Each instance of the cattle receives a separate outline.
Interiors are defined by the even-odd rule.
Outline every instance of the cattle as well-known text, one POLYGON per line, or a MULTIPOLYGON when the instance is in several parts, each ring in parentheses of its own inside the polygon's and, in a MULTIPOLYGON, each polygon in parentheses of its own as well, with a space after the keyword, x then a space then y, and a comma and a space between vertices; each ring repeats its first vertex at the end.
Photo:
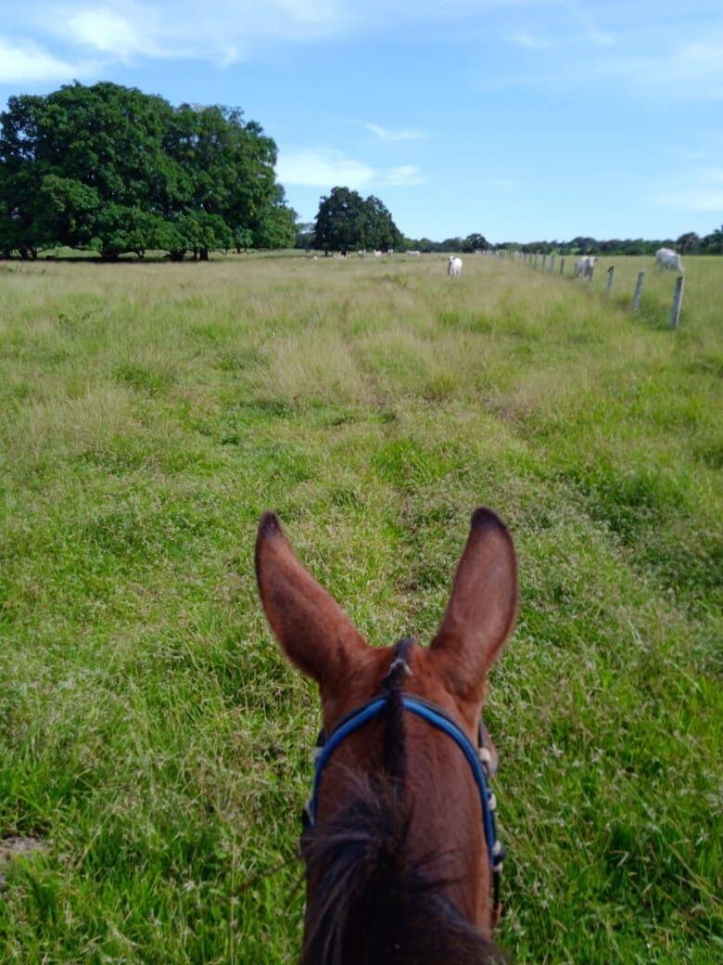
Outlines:
POLYGON ((381 258, 382 256, 382 251, 380 250, 374 250, 373 253, 374 257, 381 258))
POLYGON ((410 250, 406 252, 406 254, 411 257, 420 257, 420 251, 418 250, 410 250))
POLYGON ((596 256, 582 256, 577 260, 574 271, 575 277, 582 277, 587 280, 592 279, 594 268, 597 260, 596 256))
POLYGON ((681 261, 680 255, 671 249, 662 248, 656 251, 655 258, 655 266, 661 271, 665 270, 676 271, 682 273, 684 272, 681 261))
POLYGON ((450 278, 459 278, 461 275, 463 264, 462 259, 456 256, 449 256, 447 273, 450 278))

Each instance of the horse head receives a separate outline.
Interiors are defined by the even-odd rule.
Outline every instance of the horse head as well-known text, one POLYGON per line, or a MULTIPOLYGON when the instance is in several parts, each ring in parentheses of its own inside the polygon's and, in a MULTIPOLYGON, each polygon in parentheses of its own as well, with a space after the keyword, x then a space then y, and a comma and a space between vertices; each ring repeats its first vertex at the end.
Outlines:
POLYGON ((307 868, 307 904, 303 964, 348 965, 359 962, 480 963, 499 960, 491 935, 499 910, 492 888, 501 860, 494 830, 494 798, 486 783, 497 755, 480 721, 489 672, 513 629, 517 607, 517 575, 515 551, 508 530, 493 511, 481 507, 473 514, 469 536, 459 563, 441 625, 429 648, 409 638, 387 648, 371 647, 337 603, 298 561, 274 513, 262 515, 256 545, 256 569, 262 604, 271 627, 289 661, 319 685, 323 728, 309 817, 301 842, 307 868))

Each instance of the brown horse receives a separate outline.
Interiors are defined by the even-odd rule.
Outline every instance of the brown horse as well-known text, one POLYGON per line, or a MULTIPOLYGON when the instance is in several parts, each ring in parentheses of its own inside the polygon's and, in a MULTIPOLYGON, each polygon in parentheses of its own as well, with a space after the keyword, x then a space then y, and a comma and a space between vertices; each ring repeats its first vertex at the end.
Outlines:
POLYGON ((307 899, 302 965, 433 965, 473 965, 503 960, 490 938, 500 910, 493 888, 500 862, 493 821, 494 800, 485 783, 489 765, 496 755, 480 722, 488 673, 513 629, 517 604, 516 554, 507 528, 490 509, 478 508, 472 516, 471 531, 458 567, 441 627, 428 649, 406 639, 389 648, 371 648, 327 591, 318 584, 295 557, 274 513, 262 515, 256 545, 256 571, 264 610, 273 631, 290 662, 319 685, 324 727, 309 814, 300 847, 306 863, 307 899), (484 765, 481 778, 477 750, 484 765))

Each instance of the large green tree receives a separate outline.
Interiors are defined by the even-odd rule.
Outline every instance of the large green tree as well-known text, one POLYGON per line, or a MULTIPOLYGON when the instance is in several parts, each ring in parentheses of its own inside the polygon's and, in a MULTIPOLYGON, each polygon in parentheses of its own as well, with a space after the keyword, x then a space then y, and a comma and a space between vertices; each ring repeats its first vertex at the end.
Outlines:
POLYGON ((398 246, 403 236, 396 226, 389 211, 379 199, 373 196, 363 199, 359 193, 346 187, 334 187, 329 196, 322 196, 314 227, 315 245, 325 251, 336 250, 344 253, 354 249, 389 249, 398 246))
POLYGON ((464 241, 462 248, 463 252, 471 253, 485 250, 489 248, 489 244, 484 236, 479 233, 471 233, 464 241))
POLYGON ((315 231, 316 245, 327 253, 331 250, 337 250, 345 253, 356 247, 363 247, 362 239, 364 228, 363 199, 359 193, 345 187, 334 187, 329 196, 322 197, 315 221, 315 231))
POLYGON ((276 146, 256 122, 245 123, 240 110, 222 107, 172 106, 163 98, 109 83, 100 83, 88 88, 75 82, 45 97, 25 95, 10 98, 7 110, 0 115, 0 251, 16 251, 23 257, 34 257, 41 248, 60 245, 99 252, 108 259, 129 251, 142 255, 148 249, 167 250, 176 259, 191 251, 196 258, 206 259, 210 250, 230 248, 242 235, 267 247, 292 243, 294 217, 275 178, 276 146))

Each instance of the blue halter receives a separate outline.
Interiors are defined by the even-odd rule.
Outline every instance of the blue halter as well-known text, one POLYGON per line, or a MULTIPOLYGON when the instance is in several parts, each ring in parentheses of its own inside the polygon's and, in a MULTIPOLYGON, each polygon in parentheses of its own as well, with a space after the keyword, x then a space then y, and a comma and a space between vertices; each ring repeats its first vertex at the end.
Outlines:
MULTIPOLYGON (((476 748, 460 728, 443 710, 418 697, 401 694, 404 708, 444 733, 454 741, 465 756, 480 794, 485 837, 493 879, 493 887, 495 894, 495 904, 498 904, 499 875, 501 874, 505 851, 497 838, 494 815, 496 800, 488 785, 488 778, 492 773, 489 762, 490 758, 485 729, 480 720, 480 748, 476 748)), ((310 826, 315 826, 318 816, 318 803, 321 781, 325 768, 335 751, 345 739, 382 713, 391 697, 387 693, 374 698, 344 718, 326 739, 322 731, 317 745, 312 795, 305 808, 305 813, 310 826)))

